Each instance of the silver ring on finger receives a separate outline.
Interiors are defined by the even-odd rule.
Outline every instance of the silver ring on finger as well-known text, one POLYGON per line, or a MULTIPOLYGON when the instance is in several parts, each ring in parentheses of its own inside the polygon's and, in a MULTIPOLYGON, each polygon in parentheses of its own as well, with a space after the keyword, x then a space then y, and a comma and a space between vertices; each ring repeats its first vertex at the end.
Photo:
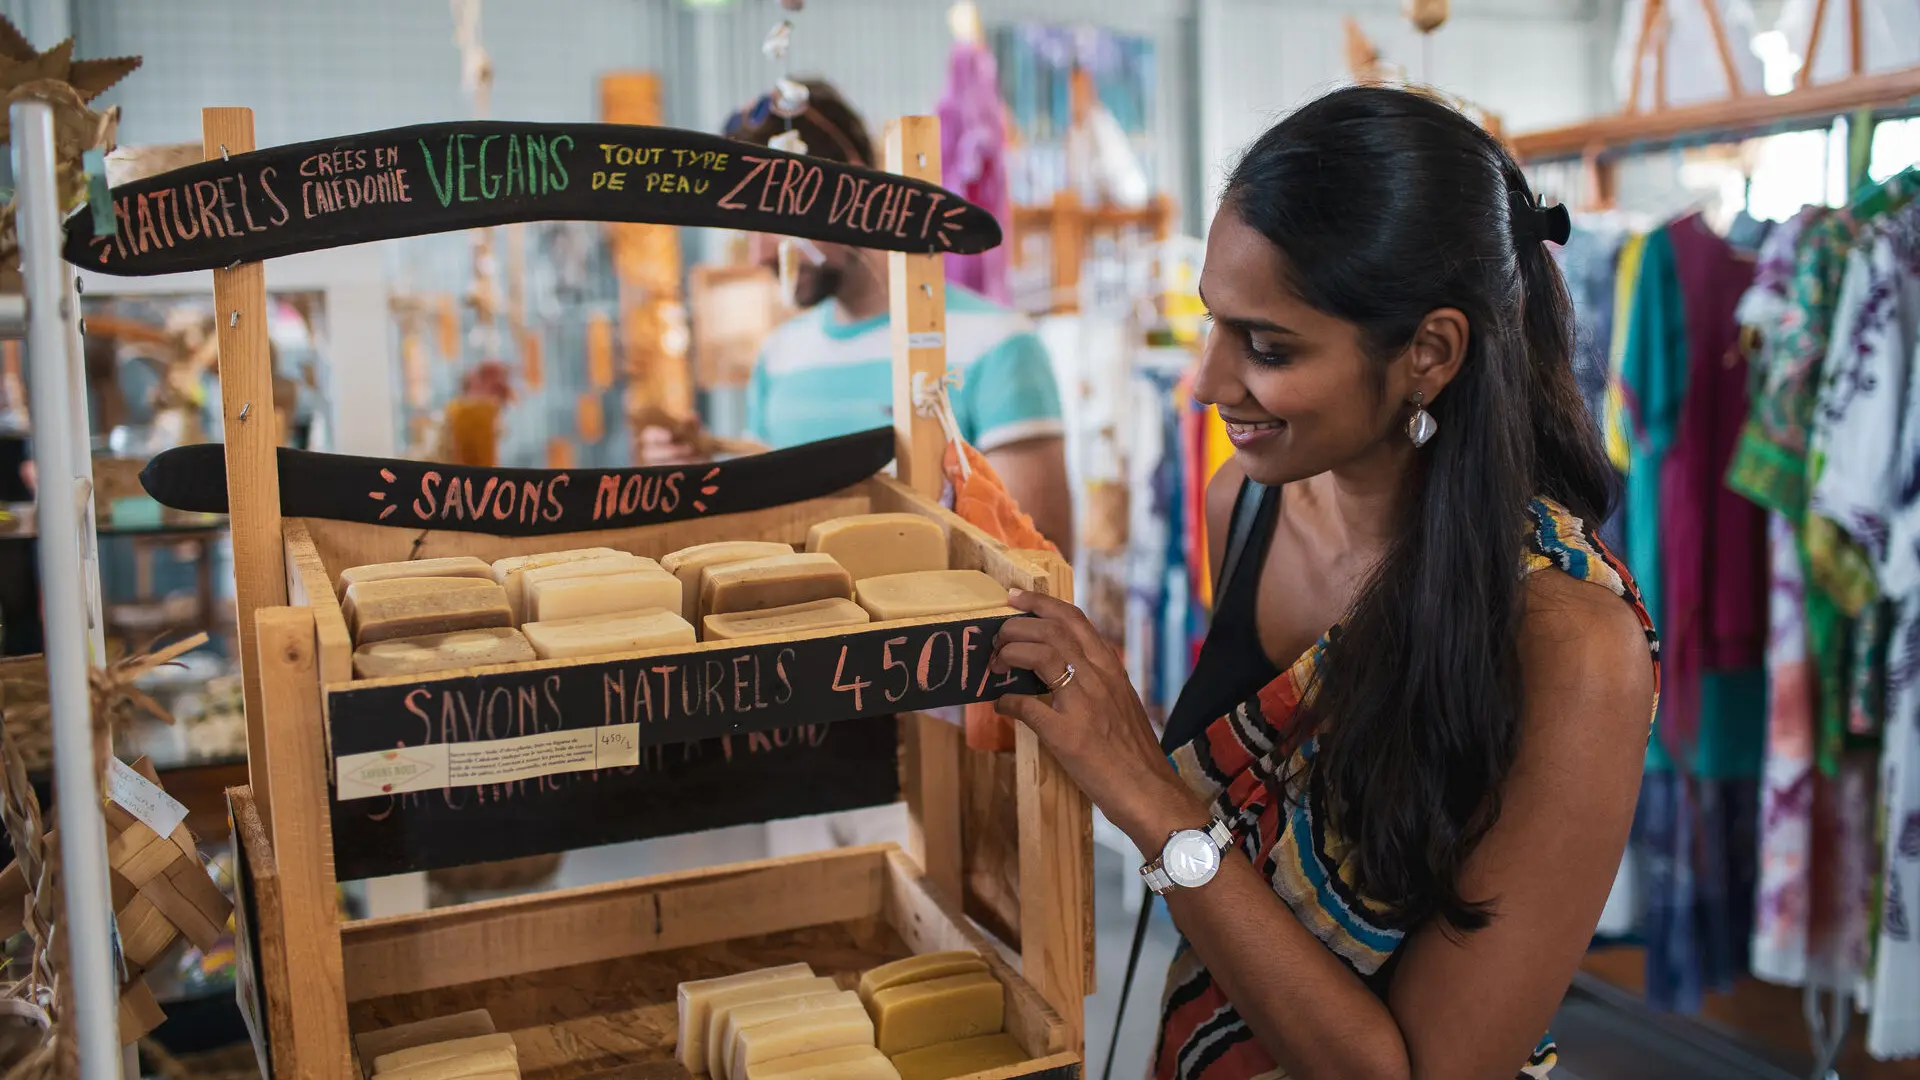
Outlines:
POLYGON ((1057 693, 1072 683, 1076 675, 1076 671, 1073 663, 1066 663, 1064 672, 1056 679, 1045 681, 1050 693, 1057 693))

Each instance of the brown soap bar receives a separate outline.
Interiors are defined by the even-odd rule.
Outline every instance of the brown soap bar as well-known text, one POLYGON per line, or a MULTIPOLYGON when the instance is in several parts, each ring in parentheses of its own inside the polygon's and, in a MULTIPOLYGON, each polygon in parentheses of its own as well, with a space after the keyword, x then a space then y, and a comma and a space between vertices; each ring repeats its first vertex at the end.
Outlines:
POLYGON ((791 546, 784 543, 756 541, 720 541, 685 548, 666 555, 659 562, 663 569, 676 575, 683 585, 682 617, 697 624, 699 617, 699 596, 702 570, 712 566, 794 553, 791 546))
POLYGON ((367 581, 428 577, 450 577, 492 580, 491 567, 483 560, 470 556, 457 556, 408 561, 370 564, 348 568, 342 572, 335 592, 342 595, 352 585, 367 581))
POLYGON ((521 632, 504 626, 374 642, 356 648, 353 659, 355 678, 366 679, 425 674, 442 671, 536 660, 536 654, 529 641, 521 632))
POLYGON ((986 574, 976 570, 944 570, 906 573, 865 579, 857 584, 857 601, 877 621, 963 613, 1008 606, 1008 589, 986 574))
POLYGON ((757 611, 835 598, 852 599, 854 581, 844 567, 829 555, 805 552, 712 566, 702 572, 701 616, 757 611))
POLYGON ((409 637, 512 625, 512 616, 503 587, 489 581, 461 578, 403 578, 359 583, 346 590, 342 608, 358 645, 409 637))
POLYGON ((707 616, 704 622, 704 640, 713 641, 784 635, 805 631, 865 624, 871 620, 866 611, 850 600, 836 597, 759 611, 707 616))

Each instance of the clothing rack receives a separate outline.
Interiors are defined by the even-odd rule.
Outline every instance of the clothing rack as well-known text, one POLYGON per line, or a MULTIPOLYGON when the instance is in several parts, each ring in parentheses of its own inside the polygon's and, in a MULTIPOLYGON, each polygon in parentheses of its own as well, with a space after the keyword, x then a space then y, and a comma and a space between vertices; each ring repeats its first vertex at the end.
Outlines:
MULTIPOLYGON (((1814 38, 1807 43, 1808 63, 1795 90, 1779 95, 1743 93, 1736 82, 1726 99, 1678 108, 1665 108, 1657 93, 1653 111, 1637 110, 1637 96, 1622 113, 1584 123, 1514 136, 1508 140, 1512 153, 1524 165, 1577 161, 1583 163, 1587 209, 1614 209, 1618 160, 1625 156, 1691 146, 1730 143, 1764 135, 1825 127, 1838 117, 1865 114, 1868 123, 1920 113, 1920 67, 1870 74, 1859 73, 1857 47, 1853 75, 1814 86, 1807 81, 1822 19, 1816 18, 1814 38)), ((1851 994, 1824 993, 1810 984, 1805 1001, 1813 1061, 1812 1080, 1839 1079, 1835 1067, 1852 1012, 1851 994)), ((1855 8, 1854 23, 1857 38, 1859 17, 1855 8)))
POLYGON ((1837 117, 1867 111, 1876 120, 1920 112, 1920 66, 1892 72, 1852 76, 1824 84, 1804 86, 1782 95, 1737 94, 1724 100, 1683 107, 1614 115, 1589 122, 1514 136, 1509 141, 1514 156, 1524 165, 1571 160, 1584 160, 1593 209, 1613 206, 1616 162, 1622 155, 1653 152, 1677 146, 1732 142, 1767 134, 1822 127, 1837 117))

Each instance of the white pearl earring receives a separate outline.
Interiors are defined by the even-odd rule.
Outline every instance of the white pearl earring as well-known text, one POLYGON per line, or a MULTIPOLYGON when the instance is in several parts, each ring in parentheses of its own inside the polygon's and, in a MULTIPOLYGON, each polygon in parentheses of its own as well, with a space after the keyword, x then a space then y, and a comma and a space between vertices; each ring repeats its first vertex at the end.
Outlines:
POLYGON ((1406 424, 1406 434, 1416 449, 1422 447, 1430 441, 1437 432, 1438 428, 1437 420, 1423 407, 1424 395, 1422 391, 1415 391, 1409 401, 1414 409, 1406 424))

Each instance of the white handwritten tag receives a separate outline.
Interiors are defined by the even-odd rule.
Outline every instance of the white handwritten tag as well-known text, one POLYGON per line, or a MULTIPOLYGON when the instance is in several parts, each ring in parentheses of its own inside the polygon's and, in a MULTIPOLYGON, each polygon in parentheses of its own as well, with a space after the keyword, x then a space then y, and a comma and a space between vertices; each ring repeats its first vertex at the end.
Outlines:
POLYGON ((944 334, 940 332, 909 333, 908 343, 909 349, 915 350, 926 349, 938 349, 944 347, 944 334))
POLYGON ((639 724, 633 723, 558 731, 512 738, 438 744, 340 756, 336 761, 337 797, 340 801, 452 787, 509 783, 544 776, 639 765, 640 759, 639 724))
POLYGON ((108 797, 160 836, 169 837, 186 819, 188 811, 183 804, 119 759, 110 757, 107 772, 108 797))

